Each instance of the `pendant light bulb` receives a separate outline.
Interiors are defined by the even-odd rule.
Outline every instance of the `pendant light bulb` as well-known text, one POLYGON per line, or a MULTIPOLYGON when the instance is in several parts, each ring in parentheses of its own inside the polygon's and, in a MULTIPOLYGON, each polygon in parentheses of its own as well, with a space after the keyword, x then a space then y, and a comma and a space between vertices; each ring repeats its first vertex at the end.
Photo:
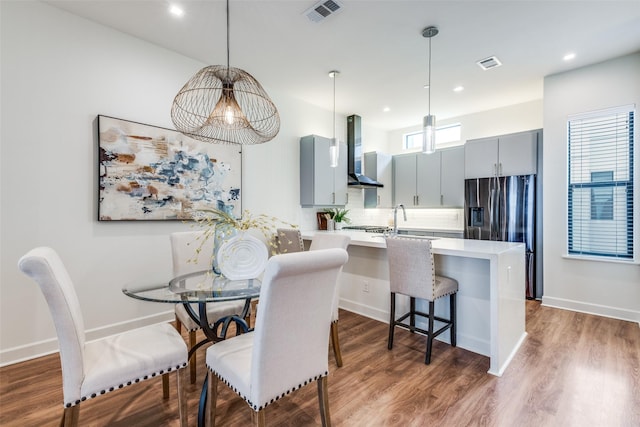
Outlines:
POLYGON ((339 150, 339 146, 338 142, 336 138, 332 138, 331 141, 329 149, 330 163, 330 167, 335 168, 338 166, 339 150))
POLYGON ((338 166, 339 152, 339 142, 336 136, 337 133, 336 128, 336 83, 335 81, 339 73, 339 71, 334 70, 329 73, 329 77, 333 79, 333 137, 331 141, 329 149, 330 167, 335 168, 338 166))
POLYGON ((423 153, 427 154, 431 154, 435 152, 435 129, 436 131, 435 122, 435 116, 431 115, 428 115, 423 118, 423 142, 422 149, 423 153))
POLYGON ((427 85, 428 95, 428 114, 423 119, 423 139, 422 152, 426 154, 433 154, 436 150, 436 123, 435 116, 431 114, 430 107, 431 76, 431 38, 438 34, 438 28, 431 26, 424 29, 422 33, 422 36, 429 39, 428 52, 428 81, 427 85))

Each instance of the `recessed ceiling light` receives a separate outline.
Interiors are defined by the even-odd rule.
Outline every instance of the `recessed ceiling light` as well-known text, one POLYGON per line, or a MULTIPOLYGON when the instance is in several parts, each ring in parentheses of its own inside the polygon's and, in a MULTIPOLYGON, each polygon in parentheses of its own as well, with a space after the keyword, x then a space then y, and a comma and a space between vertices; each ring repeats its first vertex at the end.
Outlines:
POLYGON ((177 17, 179 17, 183 16, 184 12, 184 10, 180 7, 176 5, 171 5, 169 9, 169 12, 173 15, 177 17))
POLYGON ((383 108, 383 112, 388 112, 390 111, 390 107, 386 106, 383 108))
POLYGON ((456 92, 460 92, 464 90, 464 87, 462 86, 458 86, 454 88, 453 91, 456 92))
POLYGON ((568 61, 569 61, 575 58, 575 53, 567 53, 563 58, 563 60, 568 61))

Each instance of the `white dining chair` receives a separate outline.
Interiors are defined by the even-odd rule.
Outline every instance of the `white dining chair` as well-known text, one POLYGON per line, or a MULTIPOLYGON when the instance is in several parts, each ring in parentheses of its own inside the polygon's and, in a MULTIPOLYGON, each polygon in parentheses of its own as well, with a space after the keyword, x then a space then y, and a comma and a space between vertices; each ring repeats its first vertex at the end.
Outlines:
POLYGON ((206 365, 209 370, 208 383, 208 425, 215 425, 217 392, 219 379, 247 402, 252 411, 252 417, 255 424, 262 427, 265 423, 264 411, 265 407, 295 390, 315 381, 317 385, 322 426, 330 425, 330 416, 327 385, 328 365, 328 344, 333 299, 340 269, 347 261, 348 255, 344 249, 329 249, 271 256, 265 271, 260 296, 260 308, 254 331, 219 342, 207 349, 206 365))
POLYGON ((456 294, 458 290, 458 282, 454 279, 448 277, 436 275, 431 240, 427 239, 404 238, 398 237, 386 237, 386 244, 389 269, 390 291, 391 292, 388 349, 392 350, 395 326, 413 331, 417 331, 427 336, 425 364, 430 364, 433 339, 450 328, 450 341, 452 346, 456 347, 456 294), (449 295, 450 311, 450 319, 435 316, 435 300, 449 295), (410 307, 408 312, 398 318, 395 317, 396 303, 396 294, 402 294, 410 297, 410 307), (417 311, 415 306, 416 298, 428 301, 429 313, 417 311), (415 326, 416 316, 425 317, 428 322, 427 330, 415 326), (440 329, 434 330, 434 320, 444 323, 440 329), (409 317, 409 325, 403 322, 409 317))
POLYGON ((94 341, 86 341, 82 313, 72 280, 57 253, 49 247, 38 247, 25 254, 18 262, 19 269, 39 285, 49 307, 58 338, 63 380, 63 394, 64 410, 60 425, 67 427, 78 425, 80 404, 87 400, 172 371, 176 371, 180 426, 187 426, 187 401, 185 387, 187 361, 188 356, 186 344, 178 332, 168 322, 135 329, 94 341))
MULTIPOLYGON (((203 231, 189 231, 185 232, 175 232, 170 234, 172 257, 173 277, 212 268, 211 259, 214 244, 212 236, 206 240, 203 231), (199 247, 199 254, 195 253, 199 247)), ((207 318, 211 324, 223 317, 241 314, 245 304, 244 300, 210 303, 206 305, 207 318)), ((184 304, 176 304, 174 309, 177 329, 180 334, 183 326, 188 331, 189 349, 191 350, 196 344, 196 333, 202 327, 189 314, 184 304)), ((195 350, 190 358, 190 380, 193 384, 196 379, 196 367, 197 363, 195 350)), ((199 313, 198 304, 191 304, 194 312, 199 313)), ((249 325, 250 317, 250 311, 245 319, 249 325)))
MULTIPOLYGON (((311 251, 332 248, 341 248, 346 250, 351 240, 349 236, 339 234, 317 233, 313 237, 309 249, 311 251)), ((343 363, 338 332, 339 312, 339 298, 340 294, 338 285, 334 296, 332 308, 331 331, 331 341, 337 366, 342 367, 343 363)))

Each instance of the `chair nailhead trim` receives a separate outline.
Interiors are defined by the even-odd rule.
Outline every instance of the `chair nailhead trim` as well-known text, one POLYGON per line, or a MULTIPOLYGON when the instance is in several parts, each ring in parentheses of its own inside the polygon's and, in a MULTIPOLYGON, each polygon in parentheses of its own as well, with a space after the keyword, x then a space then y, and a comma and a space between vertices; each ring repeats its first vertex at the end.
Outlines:
POLYGON ((256 412, 261 410, 267 407, 267 406, 284 397, 290 393, 312 382, 312 381, 316 381, 323 377, 328 376, 328 371, 325 371, 324 374, 317 375, 290 389, 285 391, 281 395, 271 399, 269 402, 265 402, 264 404, 259 406, 254 403, 249 399, 238 391, 236 387, 233 386, 224 378, 217 372, 207 365, 208 370, 217 376, 216 377, 226 385, 240 397, 247 402, 248 405, 256 412))
POLYGON ((149 374, 143 376, 135 379, 130 380, 123 384, 119 384, 116 386, 112 386, 107 389, 102 390, 93 393, 89 396, 83 396, 79 399, 73 402, 68 402, 64 404, 64 407, 69 408, 87 400, 107 393, 115 390, 124 388, 126 386, 143 381, 160 374, 168 373, 175 369, 177 370, 189 366, 186 362, 175 366, 175 368, 171 367, 149 374))

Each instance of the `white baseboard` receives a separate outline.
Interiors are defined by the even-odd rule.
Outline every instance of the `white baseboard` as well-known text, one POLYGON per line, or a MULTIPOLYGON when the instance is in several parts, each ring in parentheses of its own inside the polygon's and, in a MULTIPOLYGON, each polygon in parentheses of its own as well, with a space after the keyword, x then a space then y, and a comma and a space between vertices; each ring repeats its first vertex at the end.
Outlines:
MULTIPOLYGON (((9 365, 55 353, 59 351, 58 342, 57 338, 53 338, 24 345, 2 350, 0 352, 0 367, 9 365)), ((86 331, 86 340, 91 341, 120 333, 129 330, 154 324, 162 323, 174 320, 174 310, 164 312, 152 315, 89 330, 86 331)))
POLYGON ((622 320, 640 323, 640 311, 629 310, 620 308, 588 303, 572 300, 543 296, 542 301, 542 305, 544 306, 568 310, 612 318, 622 320))

